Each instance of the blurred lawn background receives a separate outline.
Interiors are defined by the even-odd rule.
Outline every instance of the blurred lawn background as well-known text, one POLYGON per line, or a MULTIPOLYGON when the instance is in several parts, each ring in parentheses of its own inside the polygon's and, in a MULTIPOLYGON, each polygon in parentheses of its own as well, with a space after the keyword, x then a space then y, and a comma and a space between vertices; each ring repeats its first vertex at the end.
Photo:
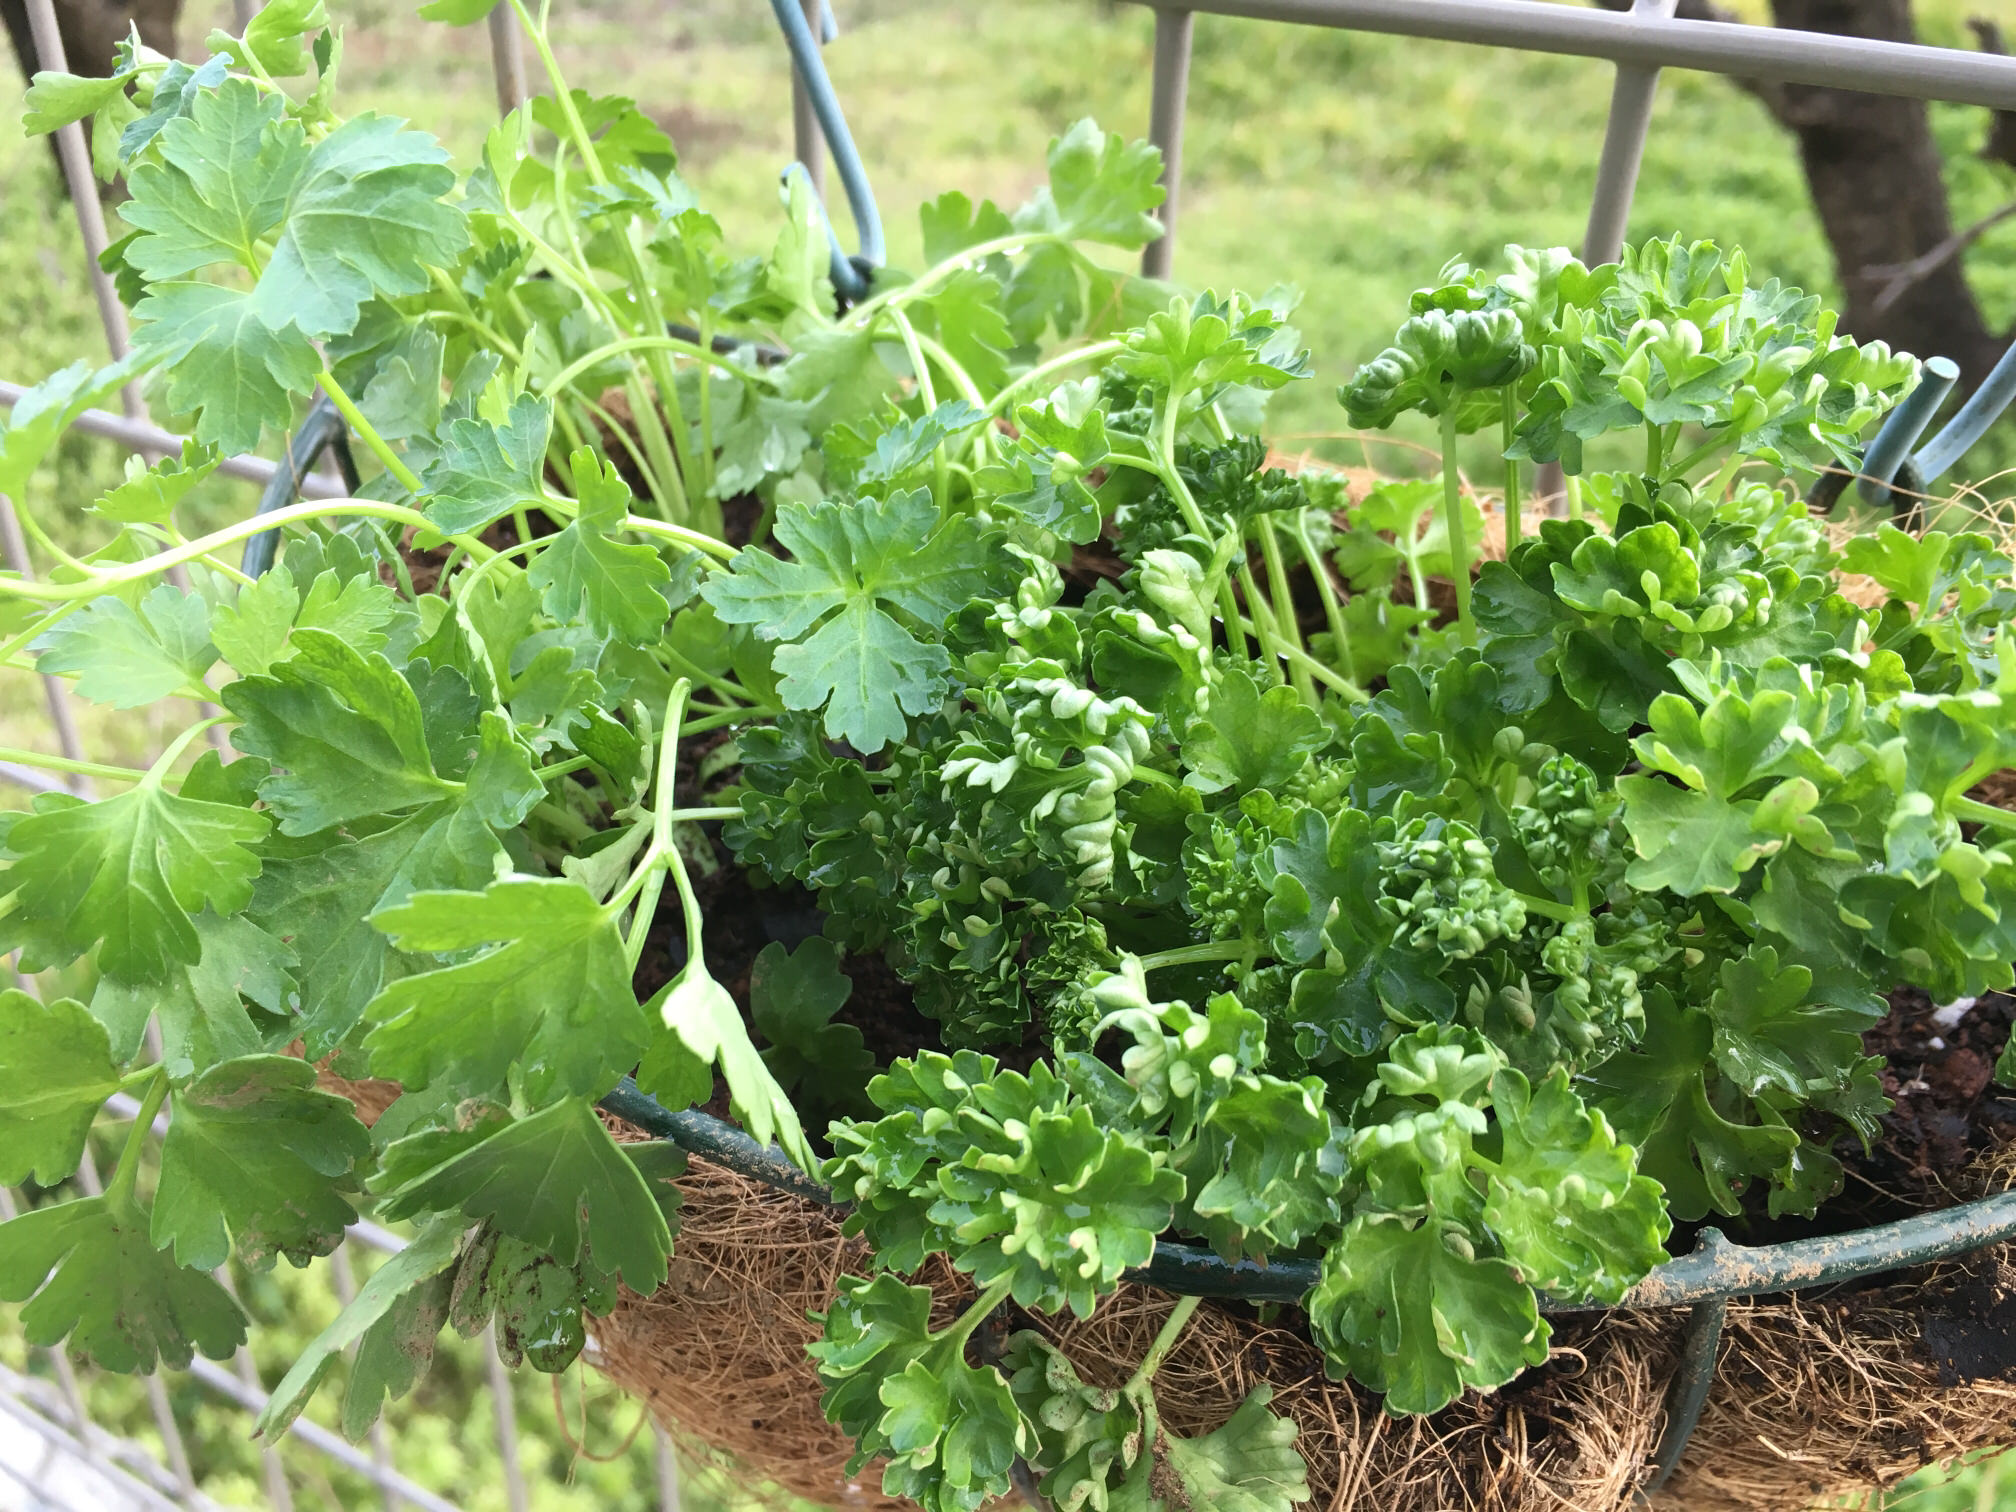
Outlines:
MULTIPOLYGON (((1196 27, 1176 279, 1197 287, 1298 285, 1317 376, 1276 399, 1273 430, 1281 447, 1360 463, 1364 444, 1344 439, 1333 387, 1388 340, 1408 295, 1452 256, 1489 262, 1505 243, 1580 243, 1613 76, 1602 63, 1202 17, 1196 27)), ((826 56, 887 220, 892 262, 914 268, 918 259, 917 203, 951 187, 1013 205, 1040 181, 1047 139, 1082 114, 1131 136, 1146 131, 1152 20, 1145 8, 1096 0, 835 0, 843 31, 826 56)), ((560 61, 575 86, 634 96, 675 138, 684 175, 745 251, 767 248, 777 220, 777 173, 790 156, 787 59, 766 7, 749 0, 556 0, 560 61)), ((1756 271, 1833 296, 1833 267, 1789 139, 1739 87, 1708 75, 1665 75, 1630 229, 1632 239, 1677 232, 1744 246, 1756 271)), ((0 60, 0 376, 25 384, 78 357, 105 353, 74 225, 49 150, 18 134, 23 79, 0 60)), ((346 37, 341 100, 351 113, 374 108, 432 129, 467 166, 495 115, 486 33, 418 22, 408 0, 327 0, 346 37)), ((527 1417, 544 1416, 527 1469, 542 1478, 540 1509, 648 1506, 649 1472, 634 1450, 610 1467, 570 1458, 556 1432, 544 1379, 526 1382, 527 1417)), ((480 1508, 499 1503, 479 1455, 490 1435, 442 1416, 444 1396, 397 1420, 402 1450, 415 1445, 424 1478, 480 1508)), ((1968 224, 2016 195, 2016 174, 1972 155, 1987 127, 1983 110, 1934 106, 1956 226, 1968 224)), ((119 479, 122 450, 75 434, 31 489, 27 504, 58 523, 119 479)), ((1949 1481, 1929 1476, 1887 1502, 1917 1512, 2016 1507, 2016 1471, 1990 1462, 1949 1481)), ((2006 223, 1968 249, 1965 264, 1991 326, 2016 325, 2016 223, 2006 223)), ((157 751, 170 710, 115 717, 76 706, 98 759, 132 763, 157 751)), ((0 685, 0 743, 54 749, 36 680, 18 674, 0 685)), ((1923 40, 1966 46, 1965 17, 1986 10, 2016 24, 2016 0, 1916 0, 1923 40)), ((318 1303, 290 1273, 262 1279, 273 1316, 298 1317, 307 1338, 318 1303)), ((230 21, 229 0, 191 0, 180 27, 184 55, 200 57, 203 34, 230 21)), ((256 1464, 242 1444, 218 1464, 257 1506, 256 1464)), ((2007 426, 1969 465, 1977 479, 2016 459, 2007 426)), ((248 490, 216 484, 208 506, 221 520, 250 507, 248 490)), ((1401 471, 1419 464, 1403 449, 1374 447, 1373 464, 1401 471)), ((706 1508, 712 1493, 696 1484, 687 1504, 706 1508)), ((1765 0, 1741 0, 1747 15, 1763 20, 1765 0)))

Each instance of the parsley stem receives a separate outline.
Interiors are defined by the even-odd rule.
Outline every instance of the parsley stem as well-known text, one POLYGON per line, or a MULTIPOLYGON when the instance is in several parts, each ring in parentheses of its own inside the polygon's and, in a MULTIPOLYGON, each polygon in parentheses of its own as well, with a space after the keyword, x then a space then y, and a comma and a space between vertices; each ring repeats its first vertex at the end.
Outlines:
POLYGON ((391 448, 364 416, 325 364, 318 378, 318 382, 349 426, 395 478, 409 493, 417 497, 424 492, 420 479, 391 448))
POLYGON ((1249 960, 1254 948, 1250 941, 1213 941, 1146 954, 1137 958, 1144 972, 1171 966, 1249 960))
POLYGON ((1179 1298, 1155 1338, 1137 1370, 1122 1389, 1123 1395, 1139 1390, 1154 1374, 1166 1357, 1203 1299, 1195 1295, 1179 1298))
MULTIPOLYGON (((1283 646, 1279 650, 1289 661, 1306 669, 1314 679, 1324 683, 1352 703, 1366 703, 1371 697, 1361 685, 1339 673, 1305 651, 1298 648, 1283 646)), ((1260 633, 1255 625, 1242 617, 1239 622, 1241 628, 1257 640, 1260 633)))
POLYGON ((1012 1278, 1004 1278, 991 1284, 965 1312, 942 1332, 933 1336, 935 1341, 954 1341, 963 1345, 979 1325, 1008 1299, 1012 1291, 1012 1278))
POLYGON ((887 290, 855 306, 839 324, 841 328, 864 326, 891 305, 914 300, 964 268, 998 254, 1006 254, 1049 243, 1068 243, 1070 238, 1059 232, 1034 231, 1013 233, 975 244, 952 255, 910 282, 887 290))
POLYGON ((775 388, 775 380, 760 372, 741 366, 701 345, 674 336, 629 336, 595 349, 565 367, 542 387, 543 392, 554 394, 566 388, 583 373, 614 357, 633 352, 663 351, 680 353, 739 378, 750 386, 775 388))
POLYGON ((535 775, 542 783, 552 781, 558 778, 583 769, 591 764, 591 758, 584 755, 577 755, 562 761, 535 769, 535 775))
POLYGON ((1452 395, 1444 404, 1441 423, 1445 525, 1451 562, 1451 574, 1456 594, 1459 636, 1465 646, 1475 645, 1475 627, 1471 612, 1470 556, 1462 508, 1461 481, 1457 467, 1456 452, 1458 414, 1456 400, 1452 395))
POLYGON ((154 1079, 145 1092, 128 1134, 111 1181, 104 1191, 104 1199, 109 1207, 131 1211, 141 1160, 155 1118, 170 1088, 165 1069, 156 1066, 154 1079))
POLYGON ((671 821, 687 823, 731 820, 743 817, 744 810, 738 806, 711 806, 675 810, 671 815, 671 821))
MULTIPOLYGON (((1274 626, 1284 641, 1298 651, 1306 649, 1297 621, 1284 558, 1270 516, 1262 513, 1256 520, 1263 560, 1269 575, 1269 591, 1272 598, 1274 626)), ((1291 680, 1305 704, 1315 710, 1321 707, 1306 665, 1291 661, 1291 680)))
POLYGON ((1958 796, 1948 801, 1949 812, 1957 819, 1967 820, 1987 826, 2016 831, 2016 813, 1963 796, 1958 796))
MULTIPOLYGON (((1508 555, 1512 547, 1520 542, 1523 526, 1518 461, 1508 456, 1505 460, 1504 508, 1505 530, 1505 545, 1508 555)), ((1502 392, 1502 420, 1501 424, 1502 450, 1508 453, 1513 445, 1516 423, 1516 401, 1513 389, 1509 384, 1502 392)))
POLYGON ((1329 567, 1309 537, 1306 513, 1296 515, 1295 539, 1315 582, 1333 643, 1332 654, 1341 664, 1343 675, 1355 685, 1358 681, 1348 633, 1343 617, 1341 602, 1331 577, 1329 567))
POLYGON ((1560 922, 1566 923, 1587 917, 1587 909, 1513 890, 1512 895, 1523 905, 1527 912, 1560 922))
POLYGON ((227 722, 228 716, 220 714, 197 722, 180 733, 142 777, 140 781, 150 784, 158 784, 166 773, 197 736, 214 726, 227 722))
MULTIPOLYGON (((45 582, 0 575, 0 594, 53 602, 72 602, 97 598, 124 584, 144 581, 173 567, 193 561, 268 530, 322 517, 349 516, 386 519, 438 534, 437 525, 411 507, 360 499, 308 500, 241 521, 152 556, 101 571, 92 582, 45 582)), ((468 535, 448 537, 480 560, 493 554, 491 549, 468 535)), ((46 630, 47 620, 38 624, 30 639, 46 630)))
POLYGON ((0 747, 0 761, 78 775, 125 782, 141 782, 149 774, 141 769, 71 759, 18 748, 0 747))
MULTIPOLYGON (((892 306, 889 311, 890 317, 896 326, 912 367, 914 380, 927 414, 936 409, 938 402, 929 367, 913 325, 898 307, 892 306)), ((942 519, 950 505, 950 484, 949 461, 944 444, 941 440, 933 450, 934 499, 942 519)))
POLYGON ((1124 349, 1124 343, 1116 339, 1087 345, 1065 352, 1030 369, 1017 377, 1000 390, 986 407, 990 416, 1007 412, 1012 400, 1021 390, 1039 385, 1045 379, 1080 363, 1100 360, 1117 354, 1124 349))

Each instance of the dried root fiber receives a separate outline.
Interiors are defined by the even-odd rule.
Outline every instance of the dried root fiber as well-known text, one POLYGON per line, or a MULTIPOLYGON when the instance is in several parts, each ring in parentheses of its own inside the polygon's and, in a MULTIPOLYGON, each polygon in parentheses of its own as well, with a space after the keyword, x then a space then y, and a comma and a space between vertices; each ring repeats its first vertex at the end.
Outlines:
MULTIPOLYGON (((1393 1420, 1370 1394, 1326 1380, 1319 1355, 1295 1325, 1261 1323, 1249 1309, 1206 1303, 1156 1377, 1157 1398, 1169 1427, 1189 1433, 1216 1427, 1254 1384, 1273 1383, 1276 1409, 1296 1419, 1318 1512, 1616 1512, 1632 1506, 1658 1436, 1682 1313, 1628 1313, 1557 1320, 1552 1360, 1502 1393, 1469 1397, 1429 1419, 1393 1420)), ((1999 1252, 1883 1289, 1731 1307, 1717 1384, 1679 1471, 1653 1501, 1660 1512, 1798 1512, 1829 1497, 1893 1483, 1925 1463, 2016 1436, 2016 1273, 1999 1252)), ((625 1294, 613 1315, 595 1324, 601 1368, 649 1403, 665 1427, 691 1446, 724 1454, 778 1489, 831 1507, 908 1508, 881 1495, 875 1467, 847 1476, 848 1441, 819 1414, 819 1386, 804 1350, 841 1274, 866 1269, 866 1246, 843 1237, 831 1212, 696 1159, 686 1179, 684 1219, 669 1283, 652 1298, 625 1294)), ((1117 1384, 1145 1352, 1171 1301, 1147 1288, 1123 1287, 1088 1321, 1039 1319, 1089 1378, 1117 1384)), ((964 1281, 942 1267, 926 1273, 947 1318, 972 1295, 964 1281)))

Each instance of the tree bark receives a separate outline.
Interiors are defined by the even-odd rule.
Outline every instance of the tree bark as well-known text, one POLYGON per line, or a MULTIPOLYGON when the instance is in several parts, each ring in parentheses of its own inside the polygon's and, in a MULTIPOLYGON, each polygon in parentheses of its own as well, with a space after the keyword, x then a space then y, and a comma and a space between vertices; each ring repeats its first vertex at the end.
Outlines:
MULTIPOLYGON (((103 76, 111 71, 116 45, 127 36, 129 27, 137 24, 143 41, 155 50, 173 55, 180 0, 56 0, 55 9, 70 71, 82 75, 103 76)), ((31 77, 39 69, 28 23, 24 0, 0 0, 0 13, 24 76, 31 77)))
MULTIPOLYGON (((1942 179, 1942 163, 1924 102, 1807 86, 1784 86, 1774 112, 1797 140, 1813 200, 1836 259, 1837 273, 1845 298, 1842 328, 1862 340, 1878 339, 1922 357, 1945 355, 1958 362, 1969 385, 1980 380, 2000 355, 2003 344, 1987 327, 1958 258, 1949 260, 1880 309, 1879 298, 1889 281, 1876 269, 1907 263, 1947 241, 1955 232, 1942 179)), ((1774 18, 1781 27, 1902 42, 1916 42, 1909 0, 1773 0, 1774 18)))

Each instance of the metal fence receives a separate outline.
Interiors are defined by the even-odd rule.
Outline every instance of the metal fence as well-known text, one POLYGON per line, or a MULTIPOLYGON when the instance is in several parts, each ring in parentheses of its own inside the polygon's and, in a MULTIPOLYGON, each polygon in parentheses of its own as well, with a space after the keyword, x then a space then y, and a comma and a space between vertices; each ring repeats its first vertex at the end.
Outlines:
MULTIPOLYGON (((1756 80, 1820 86, 2016 110, 2016 57, 1673 17, 1678 0, 1635 0, 1628 13, 1531 0, 1205 0, 1182 6, 1139 0, 1155 10, 1149 137, 1163 152, 1163 236, 1144 251, 1143 273, 1166 278, 1172 269, 1181 200, 1185 100, 1198 12, 1595 58, 1616 64, 1616 76, 1582 253, 1589 263, 1612 260, 1622 246, 1661 70, 1676 66, 1756 80)), ((166 1385, 156 1377, 146 1387, 167 1465, 92 1423, 77 1370, 60 1350, 51 1350, 53 1384, 0 1369, 0 1419, 27 1426, 59 1453, 89 1464, 109 1484, 146 1507, 201 1508, 211 1505, 196 1484, 166 1385)), ((848 193, 866 262, 880 259, 865 175, 818 59, 817 42, 836 35, 825 0, 773 0, 794 55, 792 114, 796 158, 819 188, 829 146, 848 193)), ((59 131, 57 142, 110 354, 121 358, 129 345, 125 311, 98 260, 108 240, 81 126, 59 131)), ((402 1475, 382 1428, 362 1450, 303 1418, 291 1431, 300 1443, 364 1477, 382 1493, 385 1507, 451 1512, 454 1504, 402 1475)), ((183 439, 153 424, 138 382, 124 388, 121 414, 89 410, 75 424, 152 459, 175 452, 183 439)), ((1952 461, 1999 411, 2016 391, 2015 346, 1966 409, 1926 452, 1952 461)), ((508 1373, 486 1338, 493 1420, 513 1512, 529 1507, 508 1373)), ((510 8, 499 4, 487 20, 498 106, 508 113, 527 97, 521 33, 510 8)), ((255 1413, 267 1400, 250 1355, 242 1350, 230 1369, 198 1359, 188 1374, 221 1400, 255 1413)), ((241 455, 223 463, 225 474, 270 486, 285 470, 288 485, 308 498, 347 494, 339 476, 296 472, 292 461, 241 455)), ((360 1222, 330 1261, 331 1283, 346 1302, 352 1286, 349 1246, 391 1253, 402 1241, 381 1228, 360 1222)), ((67 69, 52 0, 25 0, 38 60, 45 69, 67 69)), ((64 757, 86 759, 62 682, 49 676, 44 686, 52 735, 64 757)), ((1683 1394, 1671 1404, 1656 1479, 1671 1471, 1700 1402, 1683 1394)), ((0 558, 25 577, 33 568, 11 503, 0 495, 0 558)), ((263 1450, 268 1498, 277 1512, 290 1512, 293 1494, 277 1448, 263 1450)), ((658 1442, 658 1497, 666 1510, 680 1505, 675 1458, 662 1433, 658 1442)), ((65 785, 39 771, 0 762, 0 776, 32 790, 65 785)), ((1908 452, 1917 430, 1898 444, 1898 431, 1870 451, 1908 452)), ((11 406, 23 389, 0 381, 0 406, 11 406)), ((241 25, 257 7, 253 0, 235 0, 241 25)), ((13 1216, 14 1198, 0 1189, 0 1216, 13 1216)), ((94 1191, 97 1176, 88 1158, 80 1179, 94 1191)), ((110 1108, 112 1118, 132 1118, 131 1101, 110 1108)), ((1701 1329, 1710 1361, 1718 1329, 1701 1329)))

